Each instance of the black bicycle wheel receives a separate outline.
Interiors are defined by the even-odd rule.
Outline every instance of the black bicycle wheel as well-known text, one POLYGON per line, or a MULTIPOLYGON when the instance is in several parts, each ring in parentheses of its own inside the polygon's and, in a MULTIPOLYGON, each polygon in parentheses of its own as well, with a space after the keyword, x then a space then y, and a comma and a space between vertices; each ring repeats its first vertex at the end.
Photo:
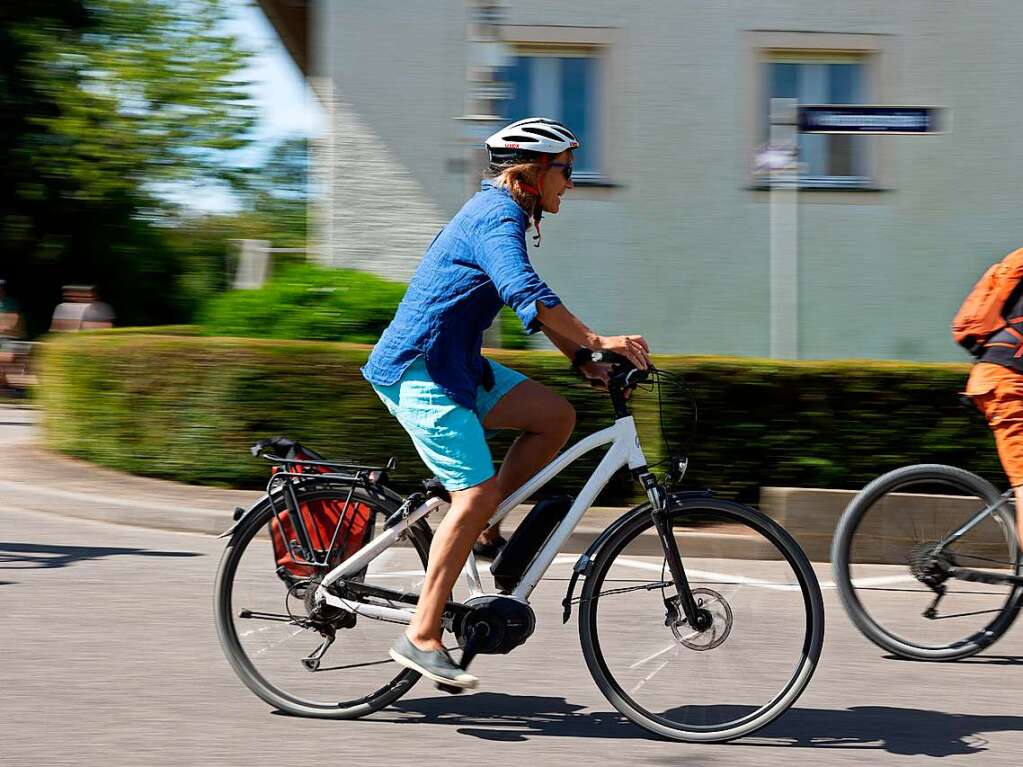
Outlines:
POLYGON ((1020 558, 1010 506, 1004 503, 940 552, 936 545, 984 509, 999 503, 1000 494, 989 482, 969 472, 951 466, 924 464, 901 468, 876 478, 853 499, 841 518, 832 545, 833 576, 844 607, 857 628, 876 645, 900 657, 921 660, 953 660, 971 656, 993 643, 1007 630, 1018 615, 1023 594, 1019 586, 964 581, 943 576, 943 567, 953 566, 1004 574, 1020 574, 1020 558), (945 593, 935 605, 939 591, 945 593))
MULTIPOLYGON (((216 583, 215 614, 218 635, 227 658, 240 678, 255 694, 274 707, 299 716, 338 719, 358 718, 382 708, 401 697, 421 677, 418 673, 398 667, 387 653, 402 627, 363 616, 354 619, 335 609, 328 617, 337 637, 313 671, 304 661, 324 639, 317 629, 308 625, 309 610, 303 584, 287 583, 280 578, 267 528, 274 514, 266 501, 235 532, 222 557, 216 583)), ((429 529, 423 522, 412 527, 405 538, 371 562, 364 577, 369 582, 417 594, 424 575, 430 544, 429 529)), ((380 521, 395 510, 388 501, 357 488, 351 501, 368 505, 379 530, 380 521)), ((348 488, 299 491, 298 504, 347 497, 348 488)))
POLYGON ((681 741, 708 742, 729 740, 750 734, 778 717, 800 696, 814 672, 823 644, 824 613, 819 584, 810 564, 796 542, 774 522, 758 512, 734 503, 707 498, 680 501, 670 513, 671 524, 695 598, 714 617, 710 629, 695 632, 669 612, 664 600, 675 591, 650 514, 642 514, 619 531, 598 551, 581 596, 580 633, 584 656, 597 685, 612 704, 633 722, 659 735, 681 741))

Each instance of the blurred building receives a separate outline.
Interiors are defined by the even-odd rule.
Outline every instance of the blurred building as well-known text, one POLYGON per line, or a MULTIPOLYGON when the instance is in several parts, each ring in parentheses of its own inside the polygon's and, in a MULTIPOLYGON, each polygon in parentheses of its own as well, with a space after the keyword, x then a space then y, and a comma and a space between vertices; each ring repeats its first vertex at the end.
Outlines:
POLYGON ((316 164, 326 193, 318 244, 322 261, 406 278, 435 234, 479 183, 478 140, 503 119, 540 114, 563 118, 582 138, 575 186, 558 216, 545 220, 543 246, 530 252, 536 267, 575 312, 600 332, 642 332, 658 351, 768 356, 771 350, 769 194, 752 172, 755 148, 766 141, 768 100, 776 95, 813 103, 933 104, 948 107, 952 125, 944 134, 918 137, 804 136, 799 140, 803 167, 798 213, 798 269, 789 290, 798 308, 797 356, 807 358, 965 359, 949 339, 948 324, 961 299, 986 266, 1023 243, 1021 196, 1023 102, 1013 97, 1023 65, 1023 4, 1010 0, 977 3, 798 0, 751 2, 560 0, 376 2, 369 0, 259 0, 328 107, 331 127, 316 164))

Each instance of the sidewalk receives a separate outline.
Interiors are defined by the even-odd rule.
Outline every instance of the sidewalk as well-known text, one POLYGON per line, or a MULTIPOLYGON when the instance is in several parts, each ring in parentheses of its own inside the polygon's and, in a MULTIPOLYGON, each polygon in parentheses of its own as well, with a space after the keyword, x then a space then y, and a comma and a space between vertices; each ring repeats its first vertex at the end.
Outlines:
MULTIPOLYGON (((36 444, 36 413, 30 406, 0 405, 0 508, 13 508, 130 526, 217 535, 232 527, 235 507, 248 508, 262 497, 262 491, 220 489, 139 477, 118 472, 44 450, 36 444)), ((688 533, 689 553, 696 556, 747 559, 774 559, 777 552, 765 548, 762 540, 737 534, 726 528, 694 530, 688 533)), ((561 549, 562 553, 582 553, 600 533, 628 510, 622 507, 591 507, 561 549)), ((660 555, 663 550, 652 528, 629 551, 634 555, 660 555)), ((505 536, 509 535, 532 506, 522 505, 513 510, 501 526, 505 536)), ((440 516, 431 516, 430 523, 435 528, 440 516)))
MULTIPOLYGON (((125 525, 218 535, 233 525, 232 515, 235 507, 247 508, 264 496, 261 491, 219 489, 139 477, 110 470, 44 450, 36 444, 35 413, 30 407, 0 405, 0 501, 4 506, 125 525)), ((627 509, 612 507, 596 507, 589 510, 569 542, 568 551, 583 551, 598 534, 627 509)), ((509 516, 504 528, 511 532, 530 506, 519 506, 509 516)))

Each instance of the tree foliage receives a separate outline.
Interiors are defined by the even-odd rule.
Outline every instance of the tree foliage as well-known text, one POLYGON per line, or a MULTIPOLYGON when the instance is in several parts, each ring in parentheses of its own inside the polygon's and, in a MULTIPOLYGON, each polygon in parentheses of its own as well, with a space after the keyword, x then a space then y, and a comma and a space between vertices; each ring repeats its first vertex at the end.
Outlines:
POLYGON ((237 151, 249 143, 256 112, 240 74, 250 53, 224 30, 231 8, 228 0, 5 0, 0 12, 0 274, 10 280, 10 290, 26 308, 31 331, 44 329, 64 282, 96 283, 123 323, 179 320, 182 310, 176 296, 182 267, 159 224, 165 222, 170 205, 162 194, 172 184, 243 186, 237 151))

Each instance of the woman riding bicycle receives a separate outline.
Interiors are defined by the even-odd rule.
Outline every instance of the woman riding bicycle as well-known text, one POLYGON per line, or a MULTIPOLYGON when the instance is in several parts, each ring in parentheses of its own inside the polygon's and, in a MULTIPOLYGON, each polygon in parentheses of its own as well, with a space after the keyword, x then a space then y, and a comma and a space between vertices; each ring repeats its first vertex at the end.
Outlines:
MULTIPOLYGON (((580 144, 570 129, 553 119, 531 118, 513 123, 486 140, 491 165, 481 191, 471 198, 432 242, 411 281, 394 318, 374 348, 362 372, 392 414, 408 432, 422 460, 451 494, 451 508, 434 534, 425 578, 413 622, 391 650, 391 658, 435 681, 459 687, 474 687, 478 680, 457 666, 443 647, 441 621, 444 604, 471 550, 492 559, 504 544, 497 529, 483 530, 503 499, 549 461, 564 446, 575 425, 575 413, 568 401, 542 384, 481 356, 482 337, 504 304, 513 308, 529 334, 541 331, 571 360, 581 347, 618 352, 642 370, 649 366, 649 347, 641 335, 599 336, 573 315, 535 272, 528 258, 524 233, 532 227, 539 245, 541 215, 558 213, 562 194, 571 187, 572 153, 580 144), (484 432, 491 429, 520 430, 496 475, 484 432)), ((590 362, 580 368, 589 379, 607 383, 607 368, 590 362)))

